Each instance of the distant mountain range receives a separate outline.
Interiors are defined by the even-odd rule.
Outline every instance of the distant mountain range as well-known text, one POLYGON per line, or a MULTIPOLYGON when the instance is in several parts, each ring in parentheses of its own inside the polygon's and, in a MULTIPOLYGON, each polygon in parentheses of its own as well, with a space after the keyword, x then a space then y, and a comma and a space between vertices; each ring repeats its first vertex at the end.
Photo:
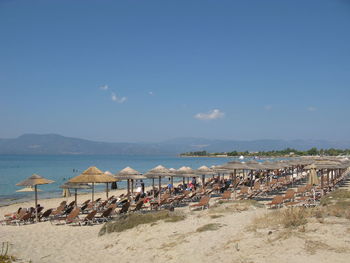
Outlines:
POLYGON ((98 142, 87 140, 67 137, 55 134, 47 134, 43 135, 33 134, 26 134, 17 138, 11 139, 0 139, 0 154, 94 154, 110 154, 141 155, 178 154, 191 151, 196 151, 205 150, 209 152, 226 152, 235 150, 238 151, 258 151, 281 150, 288 147, 300 150, 306 150, 313 147, 322 148, 336 148, 341 149, 350 148, 350 141, 340 141, 334 142, 323 140, 255 140, 249 141, 221 140, 198 138, 179 138, 156 143, 120 143, 98 142))

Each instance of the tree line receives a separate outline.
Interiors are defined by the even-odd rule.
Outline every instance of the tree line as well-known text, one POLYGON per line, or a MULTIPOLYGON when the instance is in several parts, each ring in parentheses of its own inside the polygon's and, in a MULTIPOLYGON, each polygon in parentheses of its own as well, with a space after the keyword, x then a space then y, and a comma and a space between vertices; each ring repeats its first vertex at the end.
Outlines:
POLYGON ((216 153, 210 153, 206 151, 200 151, 188 152, 180 154, 182 156, 208 156, 225 155, 235 157, 242 156, 240 155, 251 157, 255 156, 264 157, 290 156, 314 156, 316 155, 327 156, 350 155, 350 149, 337 149, 333 148, 327 149, 318 149, 315 147, 304 151, 298 150, 291 148, 287 148, 283 150, 261 151, 256 152, 242 151, 236 151, 216 153))

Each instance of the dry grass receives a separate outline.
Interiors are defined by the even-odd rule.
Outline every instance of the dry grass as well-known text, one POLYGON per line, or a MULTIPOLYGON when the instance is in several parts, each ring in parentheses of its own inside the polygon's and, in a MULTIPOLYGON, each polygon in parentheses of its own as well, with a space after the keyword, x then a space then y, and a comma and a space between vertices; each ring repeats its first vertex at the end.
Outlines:
POLYGON ((319 223, 323 223, 326 218, 330 216, 341 217, 345 218, 350 219, 350 192, 346 190, 337 190, 321 199, 321 206, 313 208, 293 207, 285 209, 281 209, 274 211, 268 213, 263 216, 254 219, 252 225, 248 228, 251 230, 255 230, 263 228, 279 228, 281 225, 285 228, 295 228, 307 224, 307 218, 316 218, 319 223))
POLYGON ((320 211, 318 211, 316 217, 320 218, 321 213, 323 218, 329 216, 341 217, 345 218, 350 219, 350 191, 343 189, 339 189, 335 191, 323 197, 322 197, 320 202, 321 204, 320 211))
POLYGON ((285 228, 295 228, 306 224, 308 215, 307 209, 303 208, 290 208, 286 209, 283 209, 270 212, 262 216, 255 218, 252 223, 247 229, 256 231, 257 229, 266 228, 279 228, 281 225, 285 228))
POLYGON ((341 247, 335 248, 337 247, 332 247, 329 245, 320 241, 306 240, 305 243, 305 250, 310 254, 316 254, 318 250, 327 250, 332 251, 336 253, 348 253, 350 250, 348 247, 341 247))
POLYGON ((182 244, 187 243, 189 242, 185 239, 188 236, 185 234, 180 234, 171 237, 171 241, 169 242, 164 243, 158 248, 165 251, 167 251, 171 250, 175 247, 182 244))
POLYGON ((10 263, 15 262, 16 258, 12 256, 6 255, 0 255, 0 263, 10 263))
POLYGON ((213 214, 215 215, 210 215, 210 218, 215 219, 222 217, 224 216, 220 214, 213 214))
POLYGON ((350 193, 348 190, 343 189, 339 189, 321 198, 320 203, 320 204, 324 206, 327 205, 334 203, 334 202, 343 201, 347 199, 349 199, 348 202, 350 199, 350 193))
POLYGON ((289 209, 288 209, 283 212, 282 213, 281 221, 282 225, 286 228, 293 228, 301 226, 306 224, 307 222, 307 212, 305 208, 291 208, 289 209))
POLYGON ((140 213, 134 213, 120 216, 114 220, 105 224, 100 230, 99 235, 103 235, 107 233, 117 232, 121 232, 135 227, 142 224, 147 224, 154 225, 157 221, 164 220, 164 222, 177 222, 185 219, 185 216, 182 214, 166 211, 158 211, 160 212, 148 213, 144 214, 140 213))
POLYGON ((209 213, 230 213, 247 211, 253 207, 262 207, 262 205, 256 201, 254 200, 235 200, 237 201, 224 202, 220 201, 213 205, 209 211, 209 213))
POLYGON ((9 249, 9 243, 7 242, 2 242, 0 254, 0 263, 11 263, 16 261, 16 258, 14 256, 8 255, 9 249))
POLYGON ((209 223, 211 224, 207 224, 202 226, 198 228, 197 228, 196 232, 212 231, 218 230, 222 225, 221 224, 213 223, 209 223))
POLYGON ((316 254, 317 250, 330 250, 331 248, 330 246, 320 241, 305 240, 305 248, 306 252, 313 255, 314 254, 316 254))

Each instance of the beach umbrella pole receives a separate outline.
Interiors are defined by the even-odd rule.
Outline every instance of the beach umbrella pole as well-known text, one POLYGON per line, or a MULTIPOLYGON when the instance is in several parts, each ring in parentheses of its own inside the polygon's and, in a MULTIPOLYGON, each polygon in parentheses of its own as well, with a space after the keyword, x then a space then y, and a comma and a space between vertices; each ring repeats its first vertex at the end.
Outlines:
POLYGON ((109 190, 108 187, 108 183, 106 183, 106 197, 108 200, 108 194, 109 190))
POLYGON ((35 185, 35 204, 36 218, 36 222, 38 222, 38 209, 37 205, 38 201, 37 192, 37 185, 35 185))
POLYGON ((171 176, 171 181, 172 189, 171 187, 170 192, 172 192, 173 187, 174 189, 173 180, 173 176, 171 176))
POLYGON ((135 180, 131 179, 131 195, 133 195, 134 191, 134 181, 135 180))
POLYGON ((94 202, 94 183, 92 183, 92 202, 94 202))
POLYGON ((153 199, 155 195, 155 185, 154 178, 152 178, 152 185, 153 195, 153 199))
POLYGON ((161 178, 159 175, 159 205, 161 201, 161 178))
POLYGON ((75 205, 77 208, 77 189, 75 187, 75 205))
POLYGON ((127 195, 129 202, 131 200, 130 195, 130 188, 129 179, 127 179, 127 195))
POLYGON ((253 187, 253 172, 251 169, 251 175, 250 179, 251 177, 250 185, 250 189, 254 188, 253 187))
POLYGON ((236 169, 234 169, 233 178, 233 187, 234 195, 234 199, 236 199, 236 188, 237 174, 236 169))

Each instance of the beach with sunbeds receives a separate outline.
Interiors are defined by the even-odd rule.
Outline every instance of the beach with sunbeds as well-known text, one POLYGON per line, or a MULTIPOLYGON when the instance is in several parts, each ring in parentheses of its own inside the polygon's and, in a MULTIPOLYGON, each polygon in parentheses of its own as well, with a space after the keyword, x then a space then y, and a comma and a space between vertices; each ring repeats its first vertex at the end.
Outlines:
MULTIPOLYGON (((130 262, 142 259, 145 262, 161 262, 165 260, 171 262, 209 262, 213 261, 226 262, 327 262, 346 262, 350 254, 349 244, 350 218, 349 202, 350 194, 349 162, 345 159, 314 159, 258 162, 252 161, 240 162, 234 161, 212 168, 201 167, 198 174, 195 170, 182 168, 175 172, 163 167, 151 170, 143 175, 132 168, 123 169, 114 176, 126 179, 137 175, 154 179, 157 171, 160 185, 154 184, 145 187, 143 191, 128 184, 128 188, 100 192, 79 194, 75 196, 38 200, 37 209, 33 208, 33 200, 26 202, 0 207, 0 214, 2 218, 0 229, 1 234, 0 241, 19 262, 96 262, 107 261, 130 262), (161 183, 161 173, 167 176, 183 176, 183 180, 172 185, 161 183)), ((98 168, 89 168, 81 174, 99 173, 98 168)))

